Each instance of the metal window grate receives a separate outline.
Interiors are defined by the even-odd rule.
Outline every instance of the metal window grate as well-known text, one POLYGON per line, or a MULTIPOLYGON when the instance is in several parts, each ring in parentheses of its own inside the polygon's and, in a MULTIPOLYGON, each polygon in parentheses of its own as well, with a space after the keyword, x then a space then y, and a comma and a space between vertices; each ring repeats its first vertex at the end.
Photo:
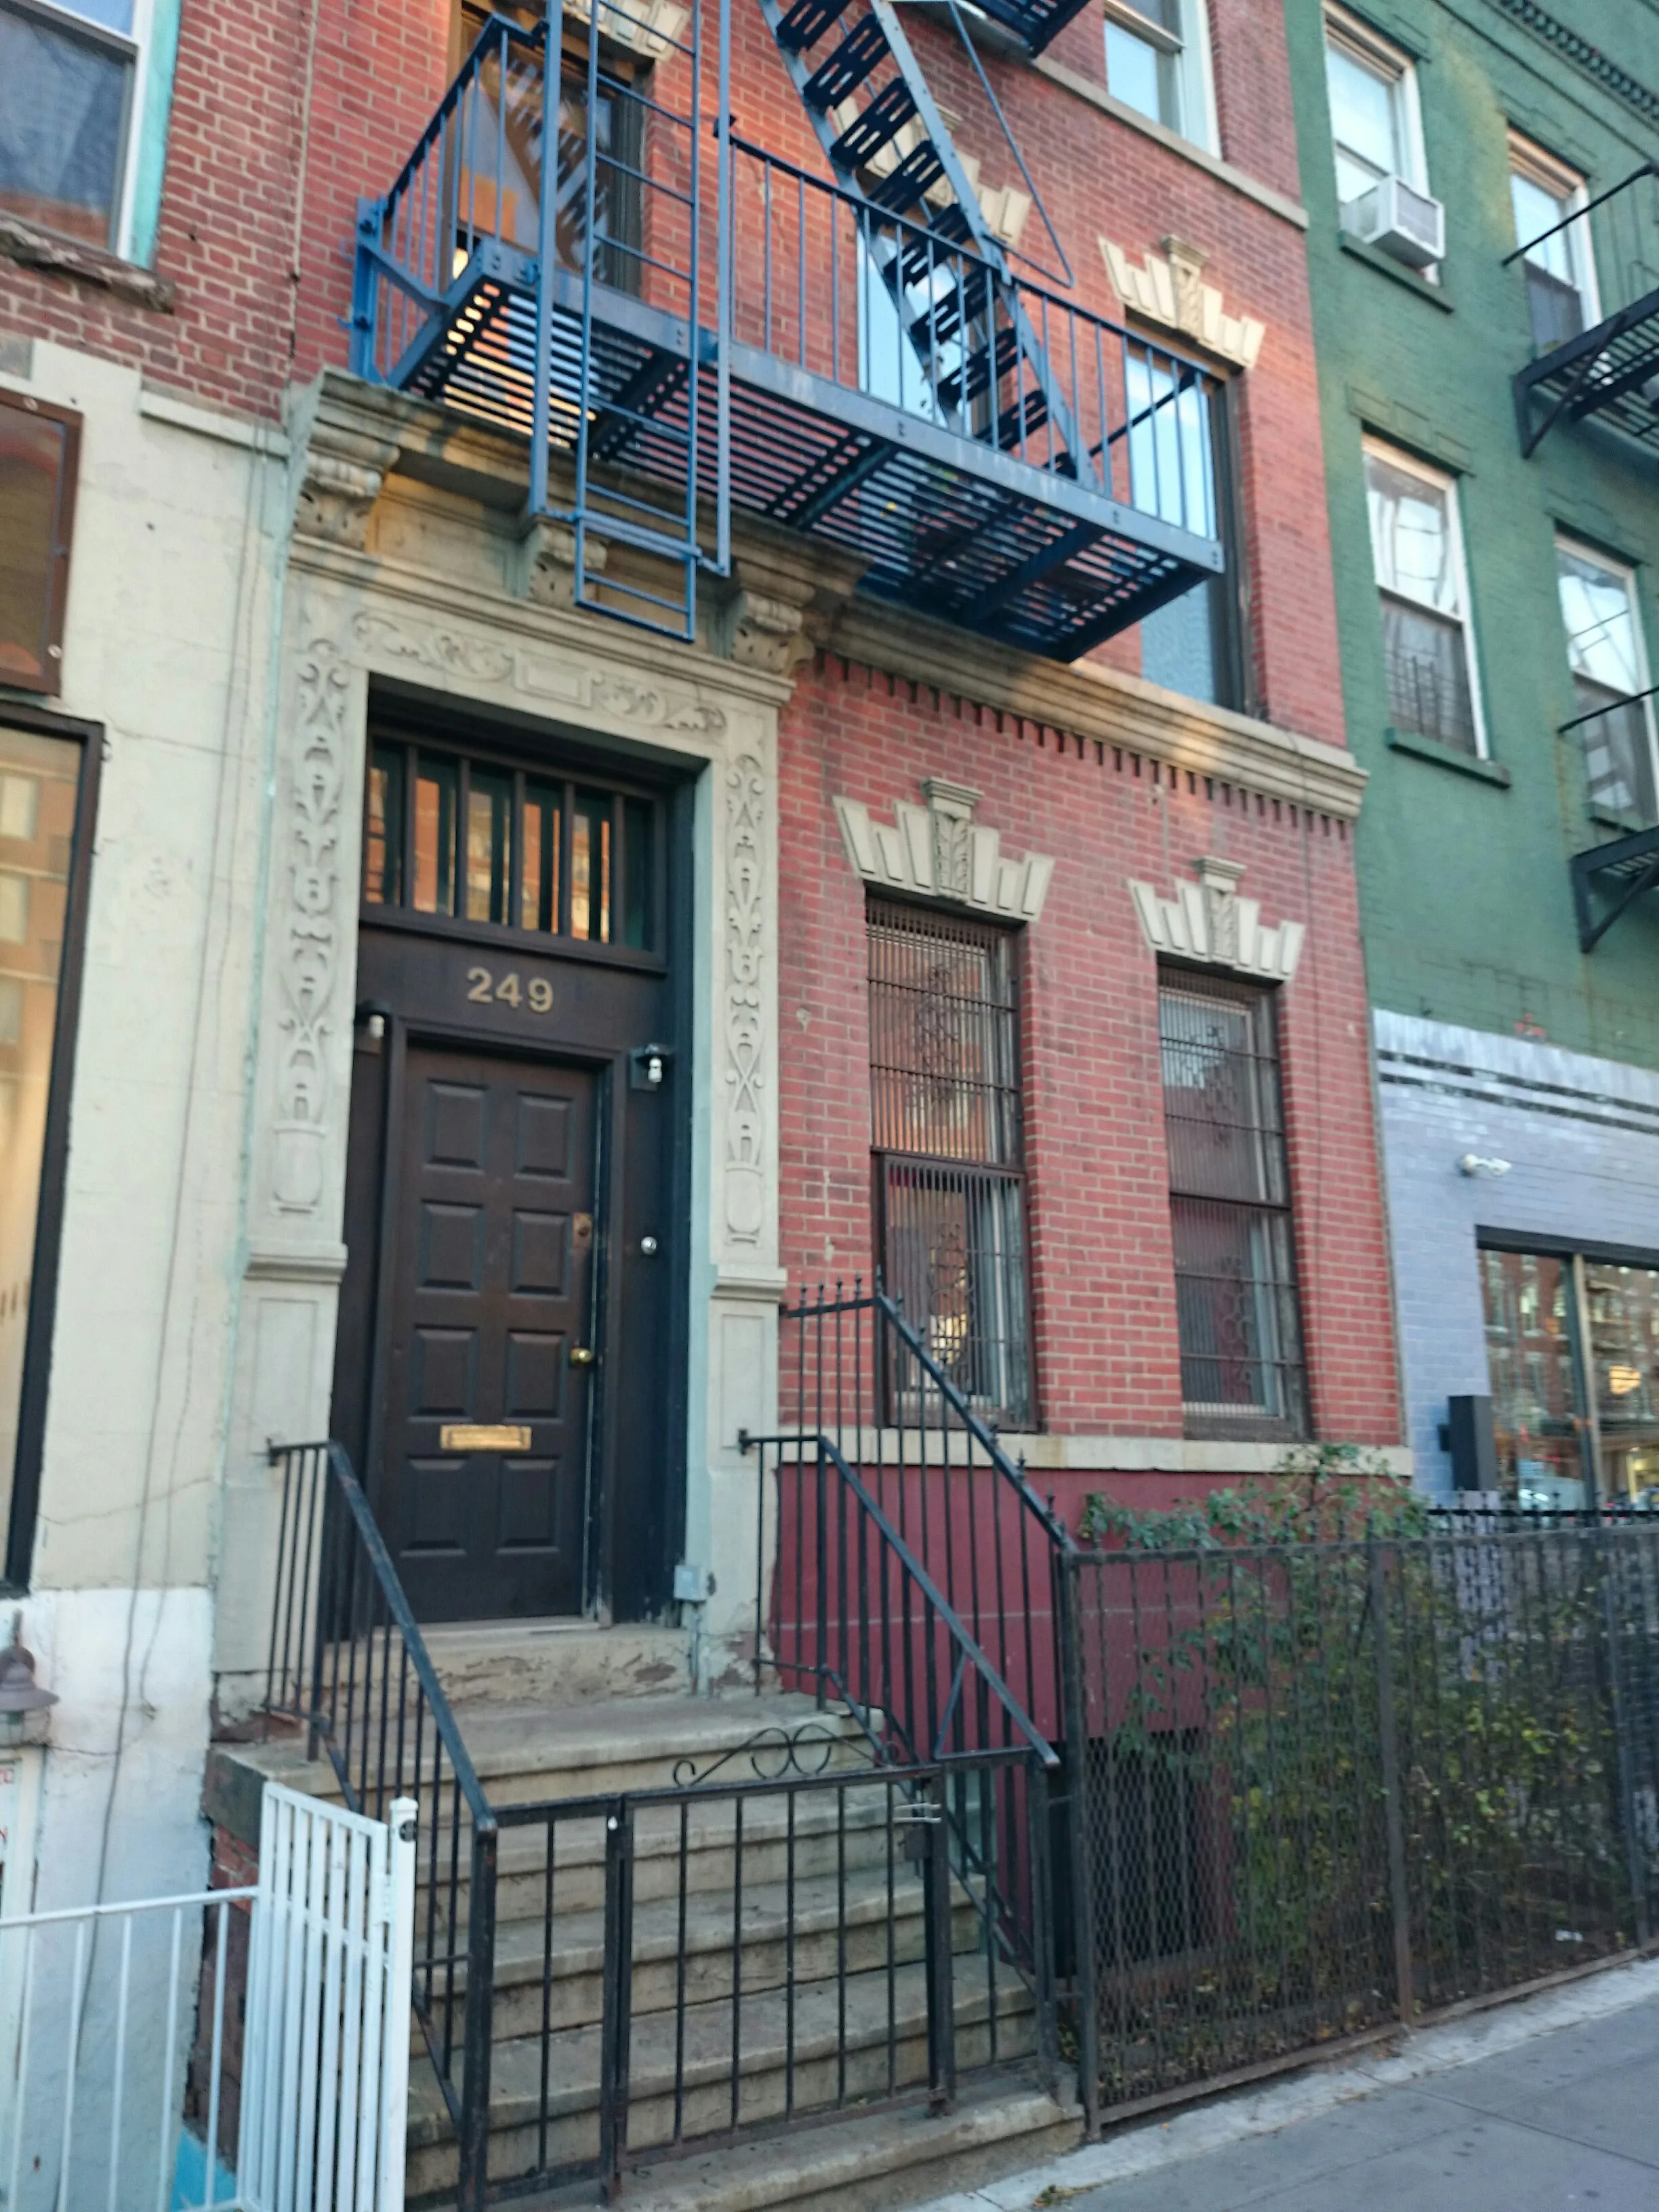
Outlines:
POLYGON ((1012 1426, 1031 1418, 1017 981, 1012 943, 1006 933, 921 910, 872 902, 868 919, 870 1041, 877 1241, 888 1286, 936 1359, 975 1404, 1012 1426))
POLYGON ((1306 1395, 1273 1004, 1268 994, 1225 981, 1166 971, 1160 983, 1160 1040, 1183 1397, 1191 1424, 1271 1424, 1279 1433, 1301 1434, 1306 1427, 1306 1395))

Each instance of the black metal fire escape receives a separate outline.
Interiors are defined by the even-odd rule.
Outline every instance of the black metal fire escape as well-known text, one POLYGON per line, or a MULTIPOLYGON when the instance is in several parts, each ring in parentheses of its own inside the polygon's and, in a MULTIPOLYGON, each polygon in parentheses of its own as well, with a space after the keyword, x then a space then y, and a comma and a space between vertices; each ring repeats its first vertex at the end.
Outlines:
POLYGON ((1513 380, 1522 451, 1528 457, 1558 425, 1598 420, 1654 448, 1659 448, 1659 166, 1648 163, 1505 258, 1505 267, 1519 261, 1527 268, 1540 351, 1513 380), (1593 233, 1601 288, 1601 314, 1591 327, 1581 327, 1588 283, 1563 285, 1541 267, 1541 251, 1559 238, 1569 239, 1587 266, 1593 233))

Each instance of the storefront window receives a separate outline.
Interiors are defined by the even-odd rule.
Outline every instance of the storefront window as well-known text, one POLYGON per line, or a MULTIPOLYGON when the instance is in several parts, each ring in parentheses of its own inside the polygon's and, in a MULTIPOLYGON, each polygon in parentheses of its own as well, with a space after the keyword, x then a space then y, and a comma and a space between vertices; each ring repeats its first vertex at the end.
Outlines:
POLYGON ((1601 1499, 1638 1504, 1659 1498, 1659 1268, 1571 1255, 1486 1249, 1480 1255, 1489 1370, 1501 1487, 1518 1505, 1534 1510, 1573 1510, 1601 1499))
MULTIPOLYGON (((50 1322, 38 1284, 44 1173, 47 1164, 83 746, 76 742, 0 726, 0 1482, 8 1520, 27 1451, 24 1431, 29 1400, 44 1402, 30 1376, 31 1316, 43 1334, 50 1322)), ((17 1579, 19 1546, 15 1535, 11 1573, 17 1579)))

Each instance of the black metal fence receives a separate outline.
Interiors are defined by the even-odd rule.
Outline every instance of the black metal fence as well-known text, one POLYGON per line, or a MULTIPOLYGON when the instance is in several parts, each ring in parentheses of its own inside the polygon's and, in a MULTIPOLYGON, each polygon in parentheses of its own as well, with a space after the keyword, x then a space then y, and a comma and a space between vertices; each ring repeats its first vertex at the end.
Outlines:
POLYGON ((1470 1516, 1415 1537, 1066 1554, 1068 1765, 1079 1815, 1069 1840, 1070 1908, 1061 1929, 1062 1966, 1090 1989, 1081 2039, 1082 2069, 1106 2112, 1163 2101, 1426 2013, 1516 1988, 1644 1946, 1659 1908, 1659 1527, 1634 1523, 1516 1528, 1470 1516))

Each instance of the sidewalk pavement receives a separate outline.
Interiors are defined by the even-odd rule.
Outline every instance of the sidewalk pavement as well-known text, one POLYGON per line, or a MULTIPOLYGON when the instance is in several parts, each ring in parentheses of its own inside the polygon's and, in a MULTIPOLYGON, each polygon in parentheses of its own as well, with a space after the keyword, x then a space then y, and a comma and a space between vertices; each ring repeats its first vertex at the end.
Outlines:
POLYGON ((927 2212, 1653 2212, 1659 2204, 1659 1961, 1644 1961, 1456 2022, 1403 2036, 1393 2045, 1183 2112, 1165 2123, 1138 2125, 1013 2180, 938 2200, 927 2212))

